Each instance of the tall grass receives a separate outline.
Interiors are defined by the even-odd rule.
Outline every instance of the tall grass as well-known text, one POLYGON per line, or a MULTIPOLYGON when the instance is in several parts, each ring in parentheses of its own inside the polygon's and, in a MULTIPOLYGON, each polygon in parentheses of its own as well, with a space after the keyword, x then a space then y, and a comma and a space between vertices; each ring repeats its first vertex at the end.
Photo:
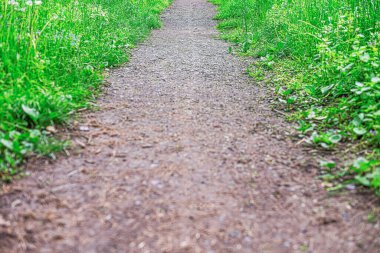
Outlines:
MULTIPOLYGON (((375 28, 379 26, 380 1, 374 0, 310 0, 304 1, 300 0, 212 0, 220 6, 219 13, 217 19, 229 20, 227 23, 235 23, 229 28, 237 28, 229 38, 242 43, 249 43, 250 47, 245 46, 246 50, 250 49, 257 55, 265 55, 270 52, 280 54, 290 55, 295 57, 312 56, 316 53, 316 44, 319 40, 315 36, 326 24, 333 23, 337 23, 343 13, 351 12, 354 16, 354 26, 361 29, 365 35, 369 35, 375 28), (242 37, 246 41, 241 41, 242 37)), ((226 25, 223 22, 221 26, 226 25)))
POLYGON ((223 37, 238 44, 242 54, 258 57, 254 64, 256 68, 251 75, 257 77, 263 69, 277 73, 274 80, 276 89, 281 101, 294 110, 293 118, 299 120, 300 131, 309 137, 308 141, 328 149, 341 147, 340 143, 350 143, 351 152, 357 155, 358 159, 346 173, 354 172, 356 182, 373 187, 380 193, 380 60, 379 56, 380 40, 380 1, 372 0, 213 0, 219 7, 219 12, 216 18, 223 21, 218 26, 223 32, 223 37), (275 70, 280 68, 282 72, 275 70))
POLYGON ((150 30, 160 26, 158 14, 169 4, 170 0, 52 0, 48 1, 28 0, 1 0, 0 5, 0 174, 3 178, 12 175, 25 157, 34 152, 48 154, 60 147, 50 136, 46 128, 51 129, 56 124, 65 123, 78 108, 86 107, 101 83, 103 76, 101 71, 105 68, 118 65, 128 60, 127 50, 131 48, 148 34, 150 30))

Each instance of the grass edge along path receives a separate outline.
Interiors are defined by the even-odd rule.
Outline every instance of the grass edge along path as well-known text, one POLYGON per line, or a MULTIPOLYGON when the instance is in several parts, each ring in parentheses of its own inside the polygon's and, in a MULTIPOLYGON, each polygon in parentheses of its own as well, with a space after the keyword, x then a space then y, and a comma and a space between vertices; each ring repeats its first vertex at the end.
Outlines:
POLYGON ((289 113, 288 119, 297 122, 302 142, 306 142, 318 149, 333 151, 335 160, 322 160, 320 165, 323 169, 321 177, 328 182, 329 190, 337 190, 343 188, 353 189, 355 184, 371 188, 380 196, 380 61, 379 57, 380 41, 380 3, 376 1, 367 1, 351 0, 337 1, 297 0, 293 1, 277 0, 266 1, 260 0, 209 0, 218 6, 218 15, 214 18, 220 21, 218 26, 222 38, 234 43, 238 54, 254 58, 247 72, 257 81, 262 81, 272 88, 276 98, 275 106, 280 107, 289 113))
POLYGON ((27 157, 34 155, 51 155, 65 147, 66 143, 56 139, 57 125, 65 125, 73 118, 77 110, 90 107, 101 86, 106 68, 117 66, 128 61, 128 51, 149 34, 151 30, 160 27, 160 13, 173 2, 169 0, 77 0, 49 1, 9 0, 0 2, 0 178, 4 181, 9 181, 22 170, 20 168, 27 157))

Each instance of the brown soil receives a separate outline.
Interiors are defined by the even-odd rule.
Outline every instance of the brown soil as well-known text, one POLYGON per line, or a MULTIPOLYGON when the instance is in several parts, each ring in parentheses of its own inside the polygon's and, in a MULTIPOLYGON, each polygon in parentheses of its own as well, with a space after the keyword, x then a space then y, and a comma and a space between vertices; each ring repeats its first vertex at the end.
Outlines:
POLYGON ((109 78, 110 85, 99 102, 100 110, 83 116, 82 131, 73 132, 75 147, 69 157, 61 157, 52 162, 38 160, 28 164, 29 177, 4 187, 0 202, 0 252, 70 253, 163 252, 255 252, 259 253, 314 252, 379 253, 380 242, 379 223, 367 222, 367 215, 378 203, 369 204, 371 197, 360 195, 354 191, 333 196, 327 194, 316 177, 315 161, 310 152, 290 138, 291 127, 269 109, 265 91, 249 81, 244 74, 246 63, 228 53, 228 44, 218 39, 212 18, 215 14, 214 7, 205 0, 177 0, 163 16, 165 26, 135 51, 128 66, 113 70, 109 78))

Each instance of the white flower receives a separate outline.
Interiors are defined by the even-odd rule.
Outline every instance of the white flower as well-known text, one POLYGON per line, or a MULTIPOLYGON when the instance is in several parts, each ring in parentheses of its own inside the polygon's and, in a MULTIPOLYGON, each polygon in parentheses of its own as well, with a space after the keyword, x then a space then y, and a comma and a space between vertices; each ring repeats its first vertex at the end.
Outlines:
POLYGON ((18 2, 14 0, 10 0, 8 3, 8 4, 16 6, 20 5, 19 4, 18 2))
POLYGON ((26 5, 31 6, 33 5, 33 2, 31 0, 27 0, 29 1, 26 1, 26 5))
POLYGON ((36 5, 42 5, 42 1, 38 0, 33 3, 36 5))

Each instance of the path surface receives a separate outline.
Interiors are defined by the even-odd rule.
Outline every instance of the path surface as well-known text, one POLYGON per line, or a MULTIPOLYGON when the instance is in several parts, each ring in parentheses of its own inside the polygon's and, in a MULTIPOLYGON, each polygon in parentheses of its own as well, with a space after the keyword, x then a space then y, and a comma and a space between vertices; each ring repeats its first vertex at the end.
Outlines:
POLYGON ((312 158, 288 137, 289 126, 269 110, 264 91, 250 83, 244 73, 245 63, 229 54, 225 42, 218 40, 213 19, 215 8, 204 0, 177 0, 163 16, 165 26, 135 51, 129 65, 111 72, 109 80, 110 84, 100 102, 101 110, 83 116, 83 125, 89 127, 89 132, 74 132, 76 151, 49 164, 39 161, 30 163, 31 176, 5 187, 0 202, 0 252, 66 253, 167 252, 249 252, 266 253, 298 252, 337 253, 379 252, 380 236, 378 225, 365 221, 368 212, 363 199, 353 194, 349 196, 328 197, 314 177, 312 158))

